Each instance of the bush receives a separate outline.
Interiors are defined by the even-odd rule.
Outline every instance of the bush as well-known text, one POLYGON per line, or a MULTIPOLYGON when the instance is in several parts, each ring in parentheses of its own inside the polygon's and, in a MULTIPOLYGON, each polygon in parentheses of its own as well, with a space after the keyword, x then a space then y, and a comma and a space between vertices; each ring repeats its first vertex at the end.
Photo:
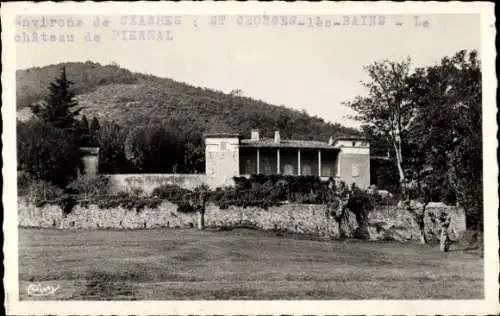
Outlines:
POLYGON ((368 214, 374 207, 373 195, 366 192, 354 185, 352 185, 351 190, 350 198, 348 202, 347 207, 350 211, 354 213, 357 221, 360 225, 366 222, 368 214))
POLYGON ((188 201, 192 198, 193 192, 187 189, 182 188, 176 185, 165 184, 154 189, 151 194, 152 196, 169 201, 176 204, 183 202, 188 201))
POLYGON ((25 190, 25 194, 29 202, 33 203, 38 204, 48 201, 56 200, 63 196, 63 190, 59 187, 47 182, 39 180, 31 180, 31 181, 25 190))
POLYGON ((265 208, 275 205, 279 205, 284 202, 305 203, 317 204, 326 203, 328 198, 330 182, 321 181, 320 177, 308 176, 259 175, 253 175, 249 178, 243 177, 234 177, 235 184, 235 188, 219 188, 211 194, 211 201, 223 209, 230 205, 246 207, 251 206, 256 206, 265 208))
POLYGON ((198 196, 203 192, 209 192, 209 188, 205 185, 202 185, 195 188, 194 192, 190 190, 182 188, 178 186, 174 185, 164 184, 159 187, 154 189, 151 195, 155 198, 166 200, 170 202, 178 205, 178 212, 188 213, 196 211, 195 203, 199 203, 199 201, 195 201, 198 196))
POLYGON ((73 190, 77 194, 81 195, 85 199, 96 199, 108 195, 109 191, 109 179, 104 176, 82 176, 69 184, 67 188, 73 190))
POLYGON ((91 202, 95 203, 99 208, 104 209, 111 208, 122 207, 129 210, 135 210, 139 212, 145 208, 156 208, 161 204, 162 200, 158 198, 154 197, 142 197, 128 194, 128 193, 123 192, 116 195, 110 196, 104 196, 91 202))

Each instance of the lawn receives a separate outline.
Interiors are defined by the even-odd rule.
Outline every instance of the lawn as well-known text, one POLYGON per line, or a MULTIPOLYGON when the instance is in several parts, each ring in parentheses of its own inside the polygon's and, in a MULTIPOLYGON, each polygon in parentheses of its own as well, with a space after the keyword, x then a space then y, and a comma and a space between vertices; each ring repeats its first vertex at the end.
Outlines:
POLYGON ((353 240, 341 241, 319 241, 296 236, 278 236, 274 233, 240 229, 229 231, 199 231, 192 229, 174 229, 111 231, 67 231, 44 229, 27 229, 19 228, 20 299, 125 300, 236 299, 457 299, 481 299, 483 295, 483 258, 454 248, 448 253, 440 253, 437 246, 406 243, 353 240), (59 286, 59 290, 52 296, 30 297, 25 289, 32 283, 59 286))

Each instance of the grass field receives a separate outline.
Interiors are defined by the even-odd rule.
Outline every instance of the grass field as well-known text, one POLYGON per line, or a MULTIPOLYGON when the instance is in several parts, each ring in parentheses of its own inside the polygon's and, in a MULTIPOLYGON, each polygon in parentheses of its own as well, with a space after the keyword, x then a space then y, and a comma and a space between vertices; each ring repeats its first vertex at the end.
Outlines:
POLYGON ((20 299, 133 300, 226 299, 479 299, 483 297, 483 258, 452 247, 450 253, 440 253, 438 246, 354 240, 340 241, 320 241, 292 236, 278 236, 272 233, 241 229, 230 231, 199 231, 192 229, 139 230, 131 231, 68 231, 19 228, 20 299), (38 298, 30 297, 25 290, 32 283, 61 286, 54 295, 38 298))

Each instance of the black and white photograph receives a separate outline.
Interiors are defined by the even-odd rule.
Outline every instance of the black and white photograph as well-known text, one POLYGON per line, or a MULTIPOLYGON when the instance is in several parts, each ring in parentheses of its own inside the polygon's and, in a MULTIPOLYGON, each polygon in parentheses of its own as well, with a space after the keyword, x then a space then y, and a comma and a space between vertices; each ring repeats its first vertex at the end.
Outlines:
POLYGON ((498 216, 496 90, 493 5, 474 3, 398 3, 370 3, 363 7, 350 3, 144 3, 19 3, 2 5, 2 84, 4 236, 6 308, 13 315, 72 314, 241 314, 252 313, 309 314, 323 313, 478 314, 500 312, 498 301, 498 216))

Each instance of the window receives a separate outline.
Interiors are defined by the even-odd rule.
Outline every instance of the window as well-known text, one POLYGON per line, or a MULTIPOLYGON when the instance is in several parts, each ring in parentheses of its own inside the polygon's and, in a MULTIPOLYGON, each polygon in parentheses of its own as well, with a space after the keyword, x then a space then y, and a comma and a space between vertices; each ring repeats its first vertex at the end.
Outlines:
POLYGON ((222 151, 226 151, 227 149, 227 142, 221 142, 220 145, 220 150, 222 151))

